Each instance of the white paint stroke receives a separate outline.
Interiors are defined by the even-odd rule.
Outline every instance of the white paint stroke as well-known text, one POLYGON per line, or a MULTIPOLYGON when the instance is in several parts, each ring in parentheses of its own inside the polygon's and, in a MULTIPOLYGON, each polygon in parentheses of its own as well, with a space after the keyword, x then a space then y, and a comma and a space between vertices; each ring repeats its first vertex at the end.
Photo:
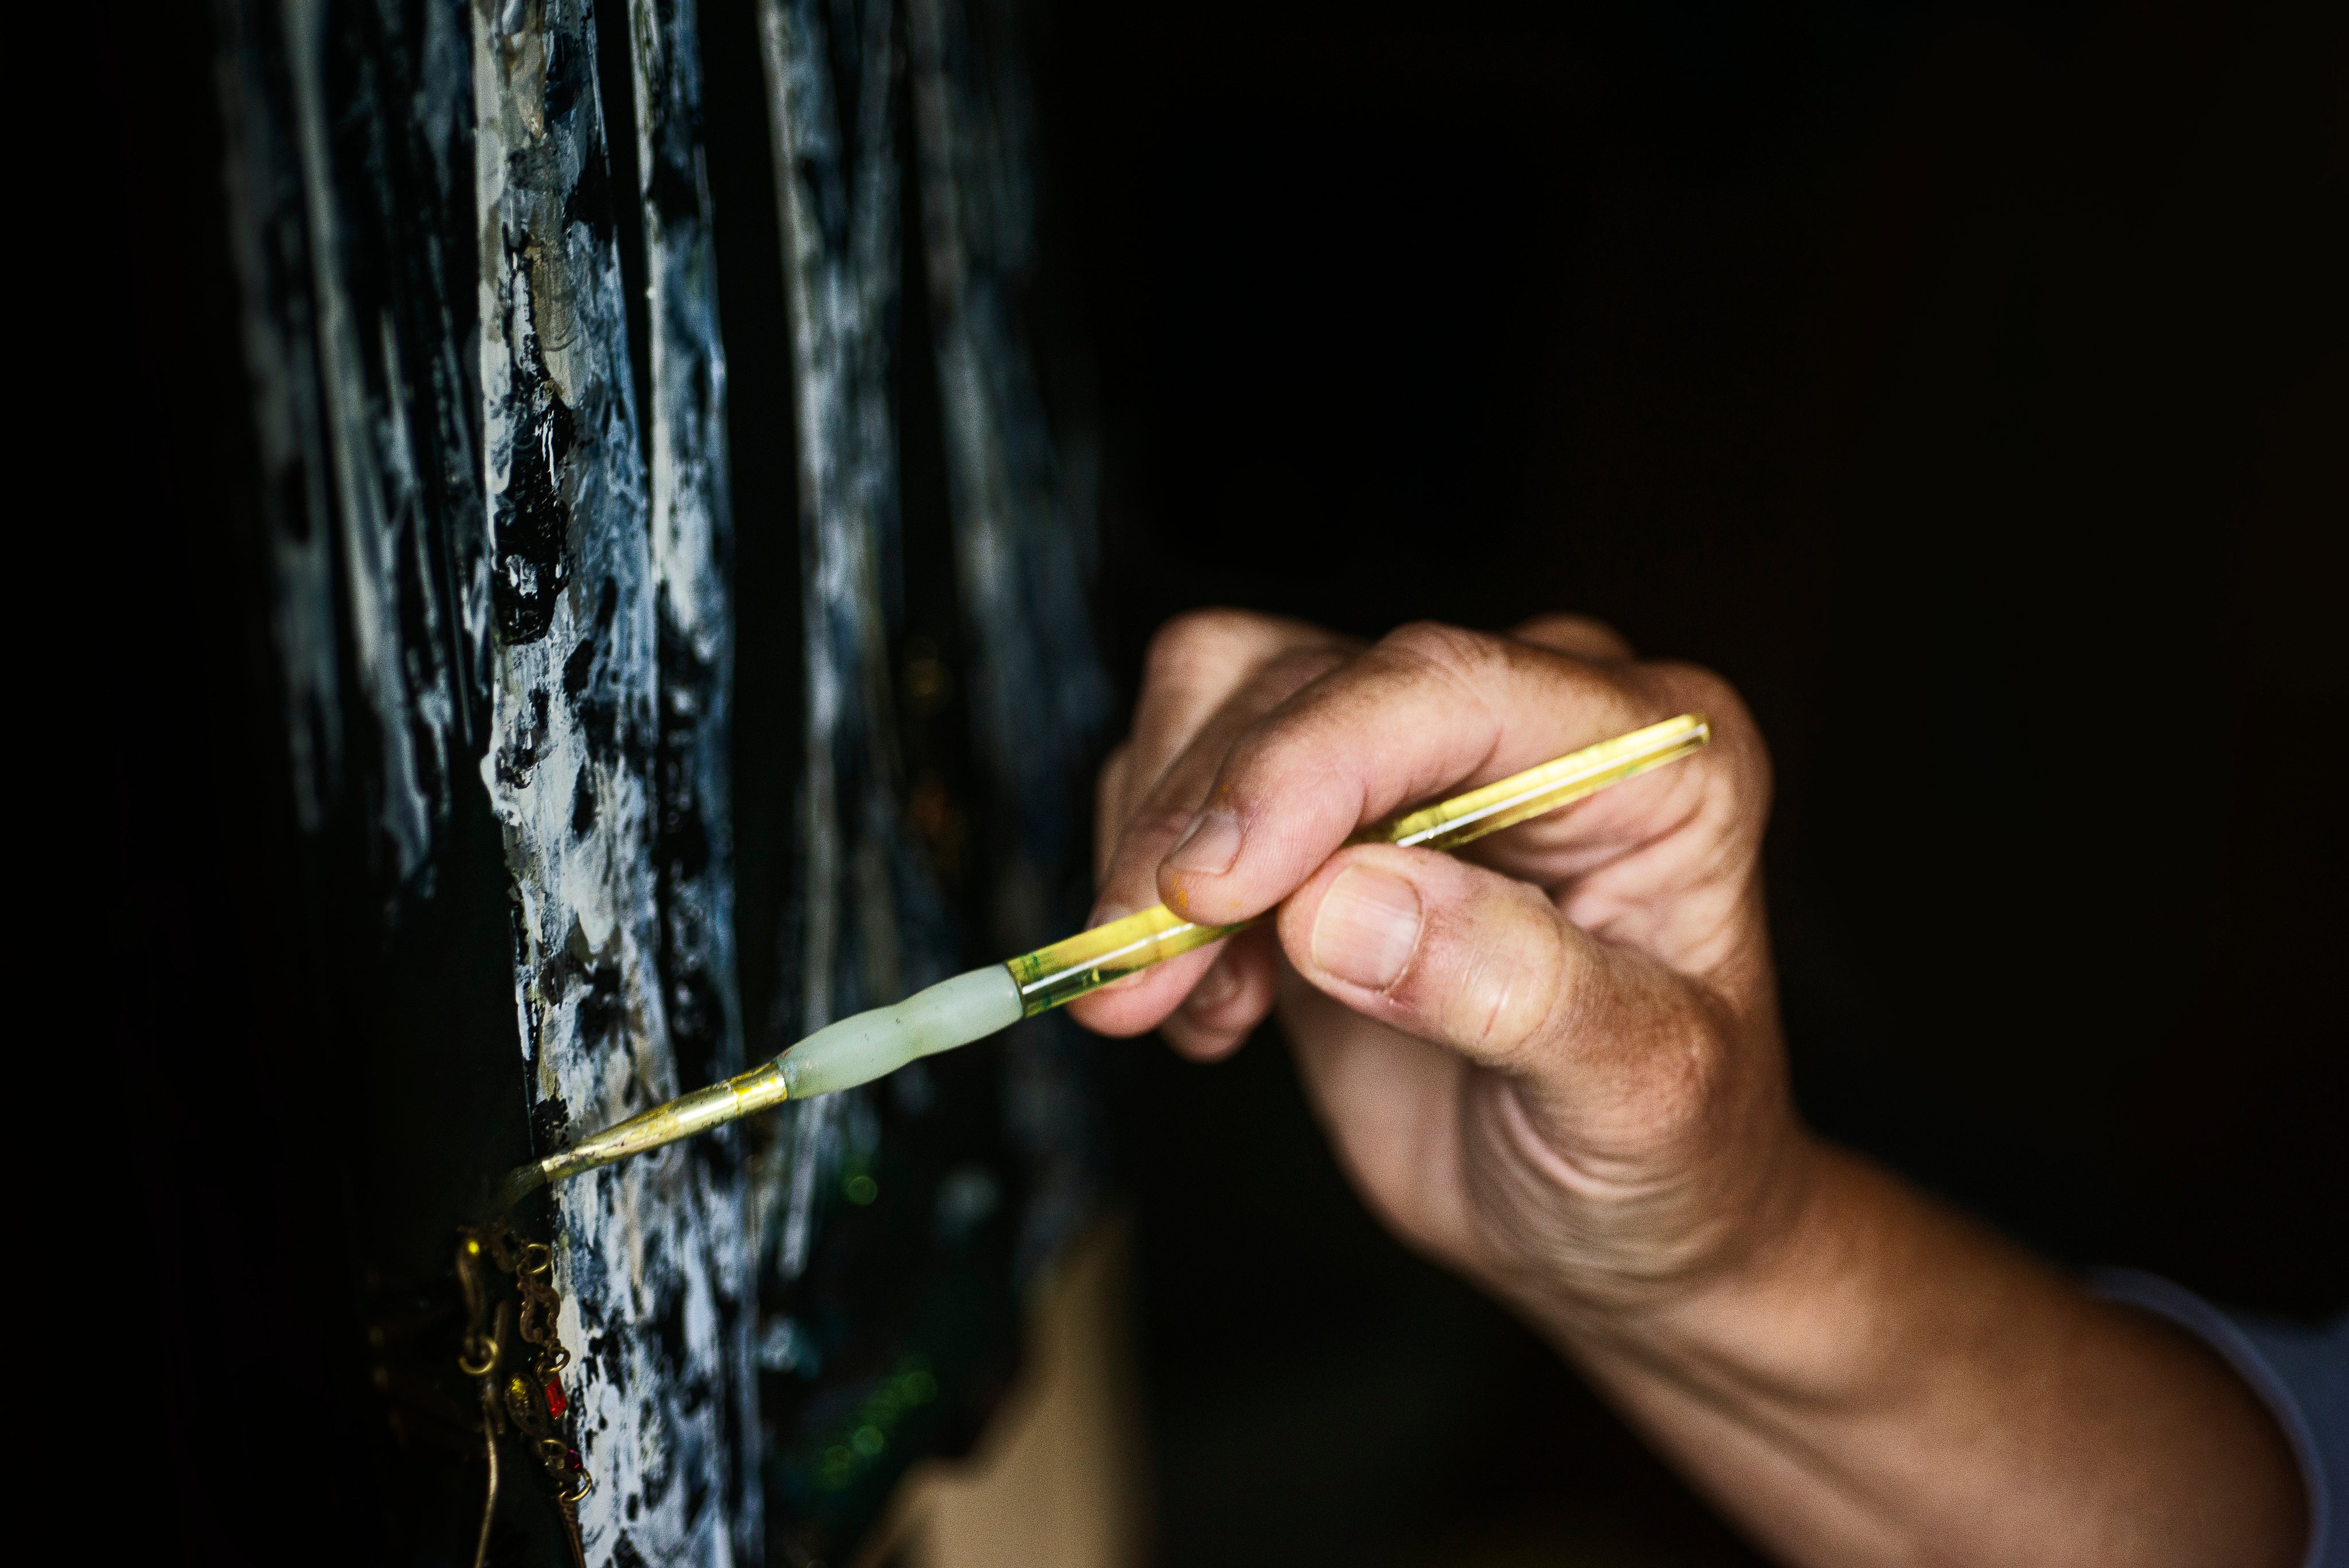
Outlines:
MULTIPOLYGON (((650 771, 657 744, 657 593, 626 346, 619 260, 609 214, 580 196, 605 159, 594 27, 584 0, 477 0, 472 14, 480 225, 484 472, 499 590, 485 783, 502 826, 516 901, 516 996, 522 1039, 538 1096, 577 1127, 603 1125, 678 1092, 659 974, 650 771)), ((565 1184, 556 1190, 563 1335, 579 1355, 574 1400, 581 1450, 595 1484, 579 1511, 591 1563, 732 1563, 724 1419, 726 1365, 710 1216, 690 1149, 679 1147, 565 1184)))
MULTIPOLYGON (((678 1054, 699 1062, 695 1088, 747 1064, 735 955, 730 727, 733 672, 732 535, 725 426, 725 356, 719 329, 712 208, 700 140, 702 79, 696 0, 629 0, 639 198, 645 220, 649 331, 651 558, 658 637, 659 741, 655 767, 656 867, 667 1012, 678 1054)), ((746 1128, 729 1127, 694 1151, 719 1321, 723 1397, 731 1411, 728 1509, 736 1559, 752 1564, 765 1560, 764 1495, 756 1358, 758 1253, 750 1225, 746 1128)))
MULTIPOLYGON (((883 574, 897 529, 897 452, 886 379, 896 287, 898 181, 892 92, 896 62, 888 0, 828 7, 819 0, 761 0, 759 15, 769 99, 796 397, 806 715, 802 851, 803 926, 797 960, 799 1033, 810 1033, 844 1013, 903 995, 909 956, 923 970, 936 959, 903 951, 897 868, 904 861, 883 574), (859 25, 841 53, 858 75, 859 120, 845 138, 833 91, 827 15, 859 25)), ((763 1178, 780 1276, 788 1281, 803 1270, 812 1245, 822 1171, 836 1152, 845 1096, 828 1096, 799 1107, 763 1178)))

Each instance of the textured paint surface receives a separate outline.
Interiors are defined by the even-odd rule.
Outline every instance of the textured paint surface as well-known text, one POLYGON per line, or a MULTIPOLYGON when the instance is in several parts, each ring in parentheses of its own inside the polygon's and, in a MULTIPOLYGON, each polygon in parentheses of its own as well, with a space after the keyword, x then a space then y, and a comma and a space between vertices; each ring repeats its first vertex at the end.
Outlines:
MULTIPOLYGON (((502 828, 512 888, 517 1051, 542 1144, 677 1092, 680 1033, 696 1072, 722 1069, 742 1051, 731 960, 724 703, 729 658, 722 391, 704 193, 693 181, 697 103, 689 16, 667 8, 637 18, 641 156, 657 296, 650 474, 638 447, 593 27, 583 6, 555 4, 397 5, 225 0, 218 11, 232 223, 241 277, 295 811, 308 830, 339 812, 362 821, 388 926, 432 892, 438 845, 475 769, 502 828)), ((560 1194, 557 1258, 579 1447, 596 1484, 581 1511, 592 1562, 755 1562, 761 1549, 741 1178, 729 1144, 582 1181, 560 1194)))
POLYGON ((1086 610, 1084 580, 1092 551, 1090 498, 1061 470, 1014 315, 1034 263, 1025 94, 1013 55, 999 43, 990 58, 978 51, 962 7, 949 0, 907 0, 929 283, 963 600, 976 634, 978 739, 1019 813, 1009 836, 1049 877, 1069 848, 1068 784, 1102 718, 1106 698, 1086 610))
MULTIPOLYGON (((1093 518, 1084 464, 1072 475, 1057 456, 1014 313, 1033 265, 1034 216, 1026 136, 1030 111, 1018 58, 1018 7, 996 6, 983 18, 995 47, 982 51, 970 16, 957 0, 909 0, 908 25, 929 291, 962 605, 969 624, 975 740, 990 778, 994 894, 989 935, 1002 953, 1024 950, 1064 934, 1071 882, 1083 875, 1069 827, 1082 816, 1070 786, 1082 774, 1107 704, 1085 602, 1093 518)), ((1022 1273, 1041 1266, 1081 1219, 1095 1183, 1080 1036, 1065 1017, 1051 1015, 1013 1031, 1008 1060, 1007 1117, 1036 1178, 1020 1245, 1022 1273)))
MULTIPOLYGON (((397 1109, 355 1107, 386 1168, 352 1233, 363 1294, 426 1316, 470 1173, 527 1136, 539 1151, 747 1064, 734 937, 734 529, 698 30, 694 0, 614 0, 602 34, 585 0, 215 0, 229 203, 260 484, 258 514, 294 815, 316 848, 327 934, 320 983, 377 1019, 367 1048, 398 1066, 397 1109), (442 1126, 448 1063, 510 1069, 515 1102, 442 1126), (422 1006, 455 940, 482 959, 462 1005, 422 1006), (626 276, 641 246, 645 317, 632 342, 626 276), (431 1199, 406 1198, 400 1169, 438 1181, 431 1199)), ((1064 812, 1100 701, 1081 602, 1084 527, 1028 382, 1012 310, 1029 244, 1017 79, 963 46, 959 11, 874 0, 763 0, 759 16, 790 339, 737 348, 791 361, 797 486, 744 525, 796 528, 805 729, 796 794, 748 809, 794 812, 780 1012, 761 1051, 1047 933, 1069 873, 1064 812), (904 653, 899 407, 910 379, 937 379, 957 549, 920 566, 964 604, 964 648, 922 655, 970 693, 993 930, 958 934, 909 822, 892 660, 904 653), (917 194, 928 218, 916 286, 938 324, 935 359, 905 360, 901 211, 917 194)), ((1086 1115, 1066 1039, 1029 1026, 997 1068, 986 1055, 906 1075, 565 1184, 552 1203, 568 1399, 593 1488, 579 1513, 591 1563, 747 1563, 847 1552, 906 1463, 984 1414, 1012 1354, 1014 1240, 1032 1270, 1087 1201, 1086 1115)), ((473 1527, 480 1439, 460 1423, 432 1449, 429 1378, 451 1376, 452 1354, 422 1339, 381 1364, 417 1386, 386 1396, 404 1458, 379 1480, 426 1559, 473 1527)), ((552 1542, 528 1471, 506 1491, 514 1542, 552 1542)))
MULTIPOLYGON (((679 1091, 659 961, 655 764, 660 747, 659 596, 636 428, 593 24, 583 6, 555 1, 474 9, 485 489, 492 520, 494 630, 489 751, 481 765, 514 878, 519 1017, 544 1138, 618 1119, 679 1091)), ((574 1399, 581 1451, 597 1485, 580 1509, 591 1559, 730 1561, 727 1350, 718 1251, 733 1252, 734 1187, 704 1185, 690 1150, 674 1148, 560 1187, 557 1254, 566 1340, 582 1350, 574 1399)))
MULTIPOLYGON (((719 326, 712 212, 703 152, 699 47, 693 0, 632 0, 629 15, 649 301, 650 493, 659 706, 654 785, 656 894, 660 920, 659 966, 682 1088, 698 1088, 745 1066, 743 1022, 735 979, 730 738, 732 648, 730 514, 725 442, 725 358, 719 326)), ((720 1413, 732 1546, 741 1563, 765 1560, 765 1527, 754 1344, 757 1324, 757 1254, 750 1235, 744 1132, 731 1127, 691 1149, 708 1225, 706 1242, 719 1318, 720 1413)))
MULTIPOLYGON (((897 267, 897 182, 890 0, 829 5, 815 0, 761 0, 796 393, 807 724, 801 841, 802 936, 799 961, 798 1032, 803 1033, 939 977, 945 966, 936 952, 905 950, 926 888, 911 867, 900 815, 882 575, 885 545, 895 535, 897 454, 887 392, 897 267), (834 91, 833 59, 848 61, 856 114, 844 124, 834 91)), ((818 1183, 836 1155, 843 1119, 857 1115, 861 1093, 816 1100, 789 1111, 788 1158, 776 1162, 768 1228, 777 1273, 787 1282, 804 1270, 812 1241, 818 1183)))
MULTIPOLYGON (((656 896, 660 922, 659 969, 682 1088, 699 1088, 746 1066, 743 1022, 735 975, 730 728, 732 679, 731 521, 725 439, 725 358, 718 312, 714 225, 704 151, 699 36, 694 0, 632 0, 628 13, 647 275, 651 538, 658 681, 658 742, 653 766, 656 896)), ((755 1345, 759 1259, 750 1231, 745 1129, 728 1128, 688 1151, 701 1188, 707 1251, 719 1313, 719 1407, 728 1517, 737 1560, 755 1564, 767 1555, 755 1345)))
POLYGON ((433 845, 450 811, 454 772, 477 746, 489 605, 472 424, 471 259, 443 241, 470 228, 471 182, 463 157, 471 125, 462 16, 449 8, 340 7, 331 27, 325 0, 288 0, 282 5, 223 5, 223 99, 231 120, 228 181, 247 306, 244 321, 276 577, 274 598, 297 805, 306 828, 322 823, 345 776, 344 752, 354 744, 380 865, 398 885, 427 874, 433 845), (347 658, 364 705, 363 734, 348 732, 338 682, 347 658), (349 97, 398 112, 337 113, 349 97))

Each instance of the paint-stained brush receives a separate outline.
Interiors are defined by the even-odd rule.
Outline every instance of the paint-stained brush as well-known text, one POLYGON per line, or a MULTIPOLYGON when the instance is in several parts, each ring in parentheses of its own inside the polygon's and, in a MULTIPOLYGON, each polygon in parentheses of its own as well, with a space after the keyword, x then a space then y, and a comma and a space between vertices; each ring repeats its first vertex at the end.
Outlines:
MULTIPOLYGON (((953 977, 888 1007, 864 1012, 826 1026, 760 1067, 647 1110, 507 1176, 497 1203, 503 1210, 539 1187, 664 1146, 761 1109, 837 1091, 879 1078, 919 1058, 968 1044, 1147 968, 1246 929, 1256 920, 1220 926, 1193 924, 1161 905, 1006 961, 953 977)), ((1609 740, 1356 834, 1350 841, 1448 849, 1586 797, 1608 786, 1692 753, 1710 740, 1707 719, 1692 712, 1609 740)))

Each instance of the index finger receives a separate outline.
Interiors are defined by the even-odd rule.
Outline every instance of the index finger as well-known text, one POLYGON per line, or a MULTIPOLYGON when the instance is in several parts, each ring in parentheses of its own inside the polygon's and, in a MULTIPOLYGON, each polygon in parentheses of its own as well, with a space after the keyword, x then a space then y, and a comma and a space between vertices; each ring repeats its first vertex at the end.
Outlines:
MULTIPOLYGON (((1127 813, 1149 797, 1216 717, 1270 664, 1287 654, 1341 645, 1343 639, 1303 622, 1243 611, 1211 608, 1189 611, 1171 619, 1155 633, 1148 649, 1124 762, 1121 805, 1127 813)), ((1120 835, 1126 826, 1122 817, 1112 827, 1120 835)))
MULTIPOLYGON (((1699 690, 1710 678, 1672 667, 1605 668, 1526 642, 1430 625, 1406 627, 1298 694, 1237 739, 1198 815, 1159 867, 1158 889, 1170 908, 1200 923, 1228 923, 1257 914, 1285 898, 1361 827, 1465 786, 1482 784, 1686 710, 1719 702, 1735 713, 1734 696, 1699 690)), ((1552 818, 1544 837, 1585 867, 1653 837, 1698 807, 1727 771, 1744 765, 1734 741, 1651 777, 1629 783, 1573 810, 1568 829, 1552 818)))

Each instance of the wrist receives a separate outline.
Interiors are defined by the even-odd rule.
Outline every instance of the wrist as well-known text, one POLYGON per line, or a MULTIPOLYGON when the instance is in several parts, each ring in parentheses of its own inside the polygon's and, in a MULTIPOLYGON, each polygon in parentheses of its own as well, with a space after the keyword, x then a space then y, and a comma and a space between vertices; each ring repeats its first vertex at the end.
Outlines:
POLYGON ((1744 1199, 1719 1221, 1722 1234, 1689 1265, 1657 1275, 1634 1291, 1554 1291, 1539 1314, 1544 1327, 1576 1359, 1630 1360, 1685 1385, 1726 1393, 1739 1386, 1764 1387, 1812 1401, 1847 1388, 1882 1388, 1888 1357, 1878 1348, 1889 1241, 1875 1171, 1793 1123, 1744 1199))

